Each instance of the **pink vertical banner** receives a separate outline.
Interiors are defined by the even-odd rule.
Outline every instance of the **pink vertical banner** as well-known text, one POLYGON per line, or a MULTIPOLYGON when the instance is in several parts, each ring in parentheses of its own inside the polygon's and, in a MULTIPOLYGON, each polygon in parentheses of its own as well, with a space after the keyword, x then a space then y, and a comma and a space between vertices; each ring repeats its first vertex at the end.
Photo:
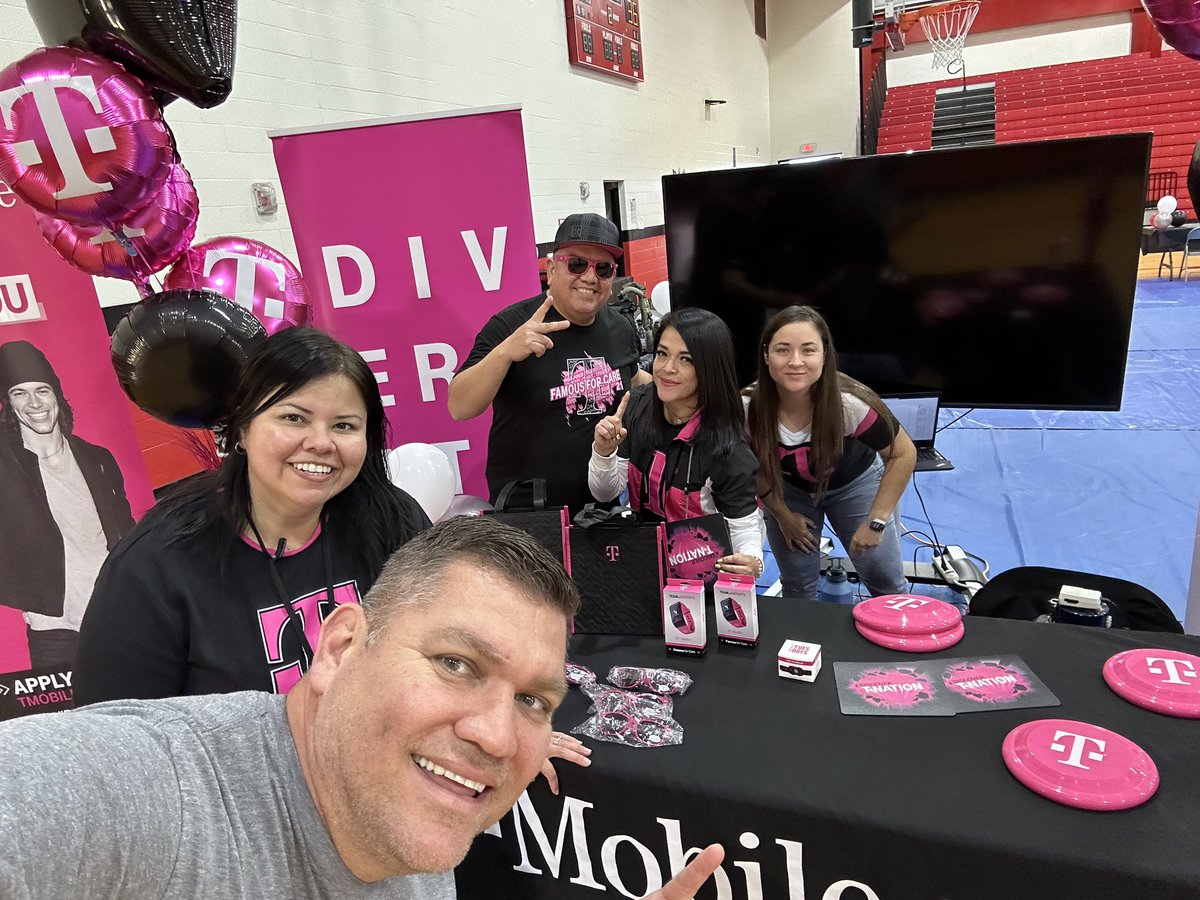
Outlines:
POLYGON ((348 124, 270 134, 303 273, 315 298, 315 321, 361 352, 375 371, 388 411, 394 446, 416 441, 441 447, 456 467, 459 493, 488 496, 484 474, 490 413, 466 422, 453 421, 446 410, 448 383, 485 321, 502 307, 540 292, 521 114, 517 107, 457 111, 421 117, 348 124))
POLYGON ((0 718, 71 706, 72 643, 97 570, 110 546, 155 502, 125 397, 110 362, 109 338, 92 279, 60 259, 43 238, 32 212, 0 181, 0 392, 0 615, 0 718), (30 666, 34 639, 40 639, 43 664, 30 666))

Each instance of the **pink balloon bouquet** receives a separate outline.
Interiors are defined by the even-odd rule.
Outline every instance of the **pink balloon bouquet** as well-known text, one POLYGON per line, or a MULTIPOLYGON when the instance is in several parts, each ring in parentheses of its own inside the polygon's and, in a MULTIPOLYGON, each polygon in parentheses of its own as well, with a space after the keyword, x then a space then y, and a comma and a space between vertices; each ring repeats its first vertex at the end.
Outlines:
POLYGON ((169 172, 175 153, 159 108, 141 82, 115 63, 93 53, 66 47, 40 49, 0 71, 0 177, 26 202, 41 213, 81 224, 117 225, 127 220, 155 198, 169 172))
POLYGON ((307 287, 298 269, 280 252, 260 242, 240 237, 229 236, 211 239, 192 246, 172 268, 164 281, 164 290, 209 290, 220 294, 252 312, 270 334, 289 327, 308 324, 311 317, 311 303, 307 287))
POLYGON ((148 292, 147 280, 150 275, 169 265, 185 252, 195 235, 199 205, 196 191, 189 174, 182 164, 175 163, 155 198, 129 220, 111 230, 102 225, 79 225, 38 213, 34 213, 44 237, 64 260, 89 274, 131 280, 137 283, 143 294, 148 292))

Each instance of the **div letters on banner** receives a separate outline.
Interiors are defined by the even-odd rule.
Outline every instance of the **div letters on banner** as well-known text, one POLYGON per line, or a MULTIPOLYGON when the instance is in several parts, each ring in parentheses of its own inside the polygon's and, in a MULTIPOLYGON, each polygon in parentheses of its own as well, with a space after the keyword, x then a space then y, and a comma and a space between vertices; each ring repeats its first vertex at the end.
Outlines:
POLYGON ((0 182, 0 427, 0 719, 73 706, 72 672, 77 634, 98 571, 111 547, 132 529, 134 523, 154 502, 126 399, 113 372, 107 332, 92 279, 61 260, 43 238, 31 211, 0 182))
POLYGON ((271 134, 301 266, 313 295, 317 323, 362 352, 378 379, 391 424, 393 446, 416 441, 440 446, 455 467, 458 493, 488 496, 484 475, 490 414, 456 423, 446 409, 449 382, 483 324, 499 309, 540 292, 520 108, 509 107, 331 126, 271 134))

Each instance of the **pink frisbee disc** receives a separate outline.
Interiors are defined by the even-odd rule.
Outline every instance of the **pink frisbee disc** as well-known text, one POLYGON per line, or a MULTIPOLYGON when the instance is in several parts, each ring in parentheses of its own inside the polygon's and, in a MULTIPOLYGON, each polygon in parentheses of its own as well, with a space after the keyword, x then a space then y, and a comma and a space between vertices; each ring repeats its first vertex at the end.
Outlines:
POLYGON ((1200 657, 1178 651, 1145 648, 1125 651, 1112 656, 1105 664, 1102 670, 1104 680, 1117 695, 1136 705, 1155 712, 1183 718, 1200 718, 1200 657))
POLYGON ((864 638, 882 647, 905 652, 930 652, 950 647, 958 643, 966 632, 962 622, 950 630, 929 634, 899 634, 880 631, 876 631, 856 622, 855 627, 864 638))
POLYGON ((918 595, 896 594, 876 596, 856 604, 852 609, 852 614, 857 624, 878 632, 885 632, 903 635, 927 635, 952 631, 962 625, 962 615, 956 607, 944 601, 918 595))
POLYGON ((1012 730, 1003 741, 1002 754, 1005 764, 1017 780, 1037 794, 1064 805, 1096 811, 1127 809, 1142 804, 1152 797, 1159 785, 1159 773, 1153 761, 1140 746, 1113 731, 1083 722, 1059 719, 1044 719, 1025 723, 1012 730))

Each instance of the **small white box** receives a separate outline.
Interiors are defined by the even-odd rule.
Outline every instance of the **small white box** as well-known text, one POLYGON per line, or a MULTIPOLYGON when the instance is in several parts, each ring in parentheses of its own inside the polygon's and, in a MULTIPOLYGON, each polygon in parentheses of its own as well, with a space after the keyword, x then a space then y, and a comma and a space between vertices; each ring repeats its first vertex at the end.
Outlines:
POLYGON ((707 644, 707 634, 705 600, 705 586, 703 580, 667 579, 662 595, 662 612, 665 643, 668 652, 681 655, 700 656, 705 655, 707 644))
POLYGON ((815 681, 822 665, 821 645, 790 639, 784 642, 778 653, 778 676, 808 682, 815 681))
POLYGON ((759 626, 757 612, 756 580, 748 575, 720 573, 713 587, 715 617, 718 641, 729 644, 756 646, 759 639, 759 626))

